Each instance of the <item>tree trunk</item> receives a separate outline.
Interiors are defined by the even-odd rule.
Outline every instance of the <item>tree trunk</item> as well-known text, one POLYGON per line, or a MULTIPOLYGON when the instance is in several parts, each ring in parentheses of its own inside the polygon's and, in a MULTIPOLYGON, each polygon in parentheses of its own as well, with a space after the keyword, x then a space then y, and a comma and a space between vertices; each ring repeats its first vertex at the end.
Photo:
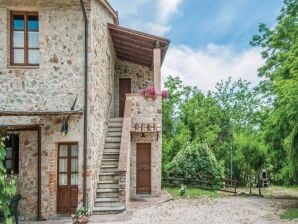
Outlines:
POLYGON ((252 191, 251 182, 251 172, 249 172, 249 187, 250 195, 252 195, 252 191))
POLYGON ((261 187, 260 176, 260 171, 259 171, 257 176, 258 180, 258 185, 259 193, 260 197, 262 195, 261 191, 261 187))

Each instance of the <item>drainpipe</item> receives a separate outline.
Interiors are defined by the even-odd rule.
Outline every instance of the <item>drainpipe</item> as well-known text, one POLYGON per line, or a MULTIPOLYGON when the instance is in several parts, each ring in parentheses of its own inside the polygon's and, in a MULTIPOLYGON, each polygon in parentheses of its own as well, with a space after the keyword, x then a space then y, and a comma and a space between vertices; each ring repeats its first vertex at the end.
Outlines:
POLYGON ((87 207, 86 186, 87 165, 87 134, 88 108, 88 21, 86 12, 83 0, 80 0, 80 3, 83 14, 84 19, 85 35, 85 42, 84 46, 85 50, 84 60, 85 65, 84 66, 84 74, 85 72, 84 79, 84 141, 83 145, 84 144, 83 148, 84 152, 83 161, 84 159, 83 170, 83 204, 85 208, 87 207))

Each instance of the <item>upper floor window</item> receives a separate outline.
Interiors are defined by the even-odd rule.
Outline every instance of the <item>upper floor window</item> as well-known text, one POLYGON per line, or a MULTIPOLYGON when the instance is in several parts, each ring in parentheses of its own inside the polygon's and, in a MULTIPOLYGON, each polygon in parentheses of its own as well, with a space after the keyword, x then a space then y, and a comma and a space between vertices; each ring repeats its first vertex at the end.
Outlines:
POLYGON ((39 65, 39 22, 37 13, 27 12, 11 12, 11 50, 10 48, 11 55, 11 65, 39 65))

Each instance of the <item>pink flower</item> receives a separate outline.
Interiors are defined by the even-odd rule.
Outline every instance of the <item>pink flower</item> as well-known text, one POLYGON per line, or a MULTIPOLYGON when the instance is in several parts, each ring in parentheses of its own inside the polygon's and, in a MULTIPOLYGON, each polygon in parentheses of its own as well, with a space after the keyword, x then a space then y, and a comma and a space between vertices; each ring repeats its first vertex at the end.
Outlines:
POLYGON ((157 96, 156 95, 152 95, 152 97, 151 97, 154 102, 157 98, 157 96))
POLYGON ((167 99, 169 95, 168 92, 168 90, 163 90, 161 94, 163 99, 167 99))

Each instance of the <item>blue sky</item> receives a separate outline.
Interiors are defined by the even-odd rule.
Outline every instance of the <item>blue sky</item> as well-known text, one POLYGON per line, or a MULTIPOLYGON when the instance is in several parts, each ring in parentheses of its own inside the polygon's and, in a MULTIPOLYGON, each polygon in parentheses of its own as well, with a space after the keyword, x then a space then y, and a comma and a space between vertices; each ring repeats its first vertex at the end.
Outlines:
POLYGON ((210 89, 212 90, 217 82, 230 76, 235 80, 240 78, 246 79, 255 84, 259 81, 257 74, 257 68, 263 64, 259 49, 250 47, 249 42, 253 35, 258 33, 258 24, 262 22, 272 28, 276 23, 276 19, 283 4, 283 0, 168 0, 132 0, 128 1, 120 0, 109 0, 114 8, 119 11, 120 21, 120 25, 155 34, 164 36, 171 39, 171 46, 166 57, 162 70, 163 79, 168 75, 179 75, 186 84, 196 85, 205 92, 210 89))

